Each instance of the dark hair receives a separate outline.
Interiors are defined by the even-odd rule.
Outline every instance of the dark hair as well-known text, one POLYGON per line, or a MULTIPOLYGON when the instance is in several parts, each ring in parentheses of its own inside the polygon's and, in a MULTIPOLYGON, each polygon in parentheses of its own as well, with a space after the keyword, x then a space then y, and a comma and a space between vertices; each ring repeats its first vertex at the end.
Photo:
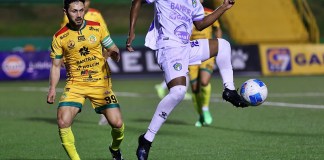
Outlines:
POLYGON ((79 2, 85 3, 85 0, 64 0, 64 7, 62 7, 66 10, 68 10, 69 6, 71 3, 81 1, 79 2))

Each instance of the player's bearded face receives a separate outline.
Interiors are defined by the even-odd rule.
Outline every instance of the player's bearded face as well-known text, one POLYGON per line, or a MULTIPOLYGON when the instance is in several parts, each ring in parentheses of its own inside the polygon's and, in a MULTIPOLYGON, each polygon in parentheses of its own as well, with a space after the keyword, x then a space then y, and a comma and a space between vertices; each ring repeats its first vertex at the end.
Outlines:
POLYGON ((73 25, 80 26, 82 25, 85 12, 84 4, 82 2, 78 1, 76 2, 71 3, 67 12, 67 16, 69 20, 69 24, 70 23, 73 25))

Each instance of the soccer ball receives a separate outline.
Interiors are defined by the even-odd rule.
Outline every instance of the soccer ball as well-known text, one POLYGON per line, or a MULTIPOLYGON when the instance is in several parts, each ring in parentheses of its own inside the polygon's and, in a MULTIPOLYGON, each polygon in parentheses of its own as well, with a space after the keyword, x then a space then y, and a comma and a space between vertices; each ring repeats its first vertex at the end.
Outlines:
POLYGON ((258 79, 249 79, 242 84, 240 91, 241 96, 252 106, 257 106, 261 104, 266 100, 268 93, 267 87, 265 84, 265 83, 258 79))

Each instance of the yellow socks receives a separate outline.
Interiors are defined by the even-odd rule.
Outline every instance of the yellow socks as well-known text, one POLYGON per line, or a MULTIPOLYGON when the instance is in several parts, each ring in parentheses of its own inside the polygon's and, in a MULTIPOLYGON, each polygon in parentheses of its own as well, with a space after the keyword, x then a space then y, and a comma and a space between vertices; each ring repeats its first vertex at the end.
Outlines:
POLYGON ((116 151, 117 150, 119 149, 121 143, 124 138, 124 123, 121 128, 112 128, 111 133, 112 137, 112 141, 111 148, 116 151))
POLYGON ((76 150, 75 144, 74 143, 75 141, 73 133, 71 129, 71 127, 67 127, 69 128, 63 128, 59 129, 59 133, 61 140, 63 146, 66 152, 70 158, 72 160, 80 160, 80 158, 76 150))
POLYGON ((200 97, 199 96, 201 103, 201 107, 205 106, 209 106, 210 99, 211 95, 211 85, 210 83, 206 86, 201 86, 201 90, 200 97))
POLYGON ((195 109, 200 116, 202 113, 202 111, 200 99, 200 93, 194 93, 193 91, 192 96, 193 104, 195 109))

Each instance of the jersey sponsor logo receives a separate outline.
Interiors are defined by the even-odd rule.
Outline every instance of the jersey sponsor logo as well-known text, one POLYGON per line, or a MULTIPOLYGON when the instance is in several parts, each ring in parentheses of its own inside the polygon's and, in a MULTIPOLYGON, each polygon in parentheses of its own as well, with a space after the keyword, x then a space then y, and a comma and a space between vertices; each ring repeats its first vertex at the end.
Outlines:
POLYGON ((82 46, 84 47, 80 48, 79 52, 81 56, 87 56, 90 52, 88 48, 89 47, 82 46))
POLYGON ((3 62, 2 65, 2 69, 7 76, 13 78, 17 78, 21 76, 24 72, 26 68, 26 65, 23 59, 20 57, 16 55, 11 55, 7 57, 6 57, 3 62))
MULTIPOLYGON (((174 3, 172 1, 171 5, 171 9, 177 11, 179 11, 185 14, 190 15, 191 15, 191 10, 185 6, 180 4, 174 3)), ((192 1, 197 1, 195 0, 194 0, 192 1)), ((197 5, 197 2, 196 3, 197 5)))
POLYGON ((92 75, 98 73, 98 71, 88 70, 82 70, 81 73, 82 76, 88 76, 88 78, 92 78, 92 75))
POLYGON ((187 44, 188 43, 190 38, 190 34, 188 33, 187 28, 188 28, 186 24, 181 24, 180 26, 176 27, 176 29, 174 31, 174 35, 178 37, 184 44, 187 44))
POLYGON ((88 57, 83 59, 76 62, 77 64, 78 65, 79 65, 86 62, 95 61, 97 59, 96 56, 92 56, 94 57, 88 57))
POLYGON ((85 35, 80 35, 82 36, 78 36, 78 42, 85 41, 86 40, 84 36, 85 35))
POLYGON ((174 64, 173 67, 176 71, 178 71, 182 70, 182 64, 177 62, 177 63, 174 64))
POLYGON ((96 36, 92 35, 89 37, 89 42, 93 44, 93 42, 94 44, 97 40, 96 36))
POLYGON ((75 42, 73 40, 69 40, 68 42, 68 46, 67 44, 69 50, 73 49, 75 46, 75 42))
POLYGON ((185 21, 189 23, 191 23, 191 18, 188 17, 184 15, 185 16, 183 16, 176 12, 171 12, 169 16, 170 19, 175 20, 180 20, 185 21))
POLYGON ((99 32, 99 28, 95 28, 92 26, 90 26, 89 29, 91 31, 95 31, 99 32))
POLYGON ((292 70, 291 58, 291 54, 289 49, 287 48, 271 48, 267 50, 267 57, 268 69, 273 72, 287 72, 292 70))
POLYGON ((61 36, 60 35, 60 39, 62 39, 68 36, 69 34, 69 32, 66 33, 61 36))

